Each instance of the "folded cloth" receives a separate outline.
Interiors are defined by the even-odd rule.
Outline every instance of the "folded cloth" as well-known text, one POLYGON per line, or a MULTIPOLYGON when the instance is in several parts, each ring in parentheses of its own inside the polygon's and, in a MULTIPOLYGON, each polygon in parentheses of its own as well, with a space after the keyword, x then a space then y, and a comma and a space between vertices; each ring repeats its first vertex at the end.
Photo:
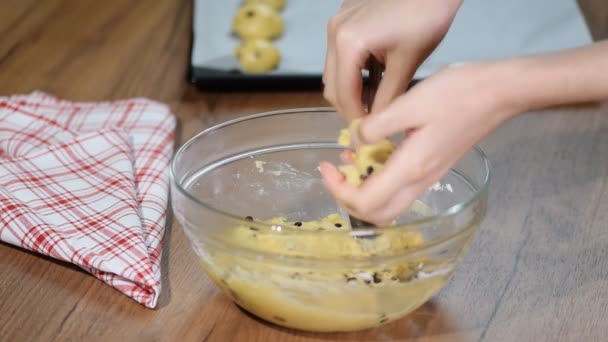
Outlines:
POLYGON ((30 94, 0 98, 0 240, 7 243, 77 265, 147 307, 155 308, 161 288, 160 262, 168 201, 168 166, 173 149, 175 119, 166 105, 141 98, 111 102, 76 103, 63 100, 38 92, 30 94))

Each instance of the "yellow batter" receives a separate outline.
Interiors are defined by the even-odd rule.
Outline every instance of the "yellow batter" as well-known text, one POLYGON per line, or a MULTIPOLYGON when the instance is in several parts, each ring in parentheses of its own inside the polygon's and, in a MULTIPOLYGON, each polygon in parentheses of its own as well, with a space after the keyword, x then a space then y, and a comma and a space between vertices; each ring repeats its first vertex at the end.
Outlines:
MULTIPOLYGON (((451 271, 431 276, 420 276, 421 272, 445 268, 443 263, 423 257, 403 259, 398 257, 423 245, 424 241, 420 233, 403 231, 385 231, 374 236, 353 237, 346 234, 351 231, 350 225, 335 213, 319 221, 290 222, 281 217, 260 221, 252 219, 250 226, 240 226, 227 230, 222 237, 223 242, 229 242, 229 248, 207 246, 207 256, 203 258, 202 264, 216 284, 222 288, 241 307, 266 320, 282 326, 310 331, 353 331, 377 326, 401 317, 424 303, 442 287, 451 271), (264 230, 262 222, 282 228, 282 233, 264 230), (373 263, 374 256, 397 256, 394 260, 380 259, 373 263), (293 230, 308 232, 294 238, 293 230), (353 259, 368 260, 357 267, 353 259), (249 249, 253 254, 237 252, 249 249), (298 264, 297 260, 304 258, 305 262, 298 264)), ((413 210, 429 210, 424 205, 418 204, 413 210)))
MULTIPOLYGON (((359 145, 353 155, 353 164, 340 166, 339 170, 345 175, 346 181, 358 187, 368 177, 374 172, 378 172, 383 168, 385 163, 393 152, 395 148, 394 144, 387 139, 384 139, 374 144, 366 145, 359 145)), ((346 147, 351 147, 351 135, 358 127, 360 123, 360 118, 352 121, 350 125, 347 129, 343 129, 338 139, 338 143, 346 147)))

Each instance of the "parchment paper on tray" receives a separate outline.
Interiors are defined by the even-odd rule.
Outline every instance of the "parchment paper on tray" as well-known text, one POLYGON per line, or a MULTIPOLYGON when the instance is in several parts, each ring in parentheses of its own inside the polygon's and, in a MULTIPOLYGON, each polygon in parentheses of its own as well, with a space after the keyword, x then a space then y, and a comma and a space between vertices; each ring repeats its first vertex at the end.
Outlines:
POLYGON ((464 61, 502 58, 553 51, 589 44, 592 39, 585 21, 576 0, 465 0, 444 40, 417 72, 416 78, 424 78, 450 63, 464 61))
MULTIPOLYGON (((505 57, 563 49, 587 44, 592 40, 576 0, 466 0, 463 4, 445 40, 417 72, 416 78, 424 78, 451 62, 505 57)), ((287 4, 281 13, 285 23, 285 30, 282 37, 273 42, 281 51, 282 57, 278 69, 265 74, 270 77, 281 75, 301 75, 320 76, 323 69, 326 47, 326 28, 328 19, 339 10, 342 0, 287 0, 287 4)), ((195 0, 194 17, 194 37, 191 63, 194 68, 204 68, 233 73, 240 68, 232 53, 240 40, 231 33, 232 19, 243 0, 195 0)), ((243 77, 249 76, 243 72, 243 77)))
MULTIPOLYGON (((341 4, 342 0, 287 0, 285 8, 280 12, 285 24, 285 29, 283 35, 272 43, 281 51, 281 60, 278 69, 267 74, 321 74, 325 58, 326 30, 327 22, 332 15, 337 12, 341 4)), ((232 34, 232 21, 235 14, 242 3, 242 0, 196 0, 194 15, 194 40, 192 58, 192 64, 196 66, 226 71, 241 70, 234 56, 234 50, 241 40, 232 34)))

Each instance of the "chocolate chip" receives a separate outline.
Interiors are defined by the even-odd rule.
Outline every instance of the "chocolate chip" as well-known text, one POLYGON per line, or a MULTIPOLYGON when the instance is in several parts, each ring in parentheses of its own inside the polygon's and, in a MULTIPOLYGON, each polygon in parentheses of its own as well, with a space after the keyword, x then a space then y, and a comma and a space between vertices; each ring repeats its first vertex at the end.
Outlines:
POLYGON ((388 318, 384 318, 382 319, 381 319, 379 323, 382 324, 388 322, 389 319, 388 318))
POLYGON ((302 222, 298 222, 300 221, 294 223, 294 225, 298 227, 301 227, 302 226, 302 222))
POLYGON ((366 175, 362 175, 364 174, 360 175, 360 179, 362 180, 366 180, 368 176, 366 175))
POLYGON ((364 279, 365 284, 369 284, 372 282, 368 279, 364 279))
POLYGON ((341 228, 342 226, 342 224, 340 223, 335 223, 334 226, 338 228, 341 228))
POLYGON ((259 231, 259 228, 254 227, 250 227, 248 228, 252 231, 259 231))
POLYGON ((374 283, 378 283, 382 282, 382 277, 379 273, 375 272, 373 275, 373 279, 374 283))
POLYGON ((395 276, 392 276, 391 279, 393 281, 395 281, 399 279, 395 276))
POLYGON ((367 170, 367 175, 371 175, 374 171, 374 170, 373 166, 368 166, 366 172, 367 170))
POLYGON ((251 216, 247 216, 246 215, 245 220, 252 221, 253 221, 253 217, 251 216))
POLYGON ((280 322, 285 322, 287 321, 283 318, 279 316, 273 316, 273 319, 280 322))
POLYGON ((355 282, 357 279, 354 277, 347 277, 346 282, 348 283, 355 282))
POLYGON ((246 13, 247 17, 251 17, 255 16, 255 12, 253 11, 247 11, 246 13))

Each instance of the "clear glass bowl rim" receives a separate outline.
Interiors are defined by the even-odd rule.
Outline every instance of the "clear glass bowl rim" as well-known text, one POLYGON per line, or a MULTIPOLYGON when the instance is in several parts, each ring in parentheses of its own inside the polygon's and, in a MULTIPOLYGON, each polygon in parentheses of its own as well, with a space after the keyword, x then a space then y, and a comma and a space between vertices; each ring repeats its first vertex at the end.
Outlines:
MULTIPOLYGON (((220 215, 233 221, 246 225, 252 223, 244 218, 213 207, 205 203, 189 193, 186 189, 183 188, 176 176, 177 158, 201 137, 225 127, 235 124, 259 118, 277 115, 298 114, 309 112, 336 112, 334 108, 330 107, 309 107, 307 108, 298 108, 277 110, 248 115, 226 121, 208 128, 198 133, 189 139, 175 152, 170 165, 170 180, 178 191, 188 199, 205 209, 220 215)), ((397 230, 401 230, 408 227, 415 227, 432 223, 433 221, 444 220, 457 215, 477 202, 482 194, 487 191, 491 178, 492 174, 490 162, 485 154, 477 145, 470 149, 482 159, 485 175, 482 185, 468 198, 464 201, 460 202, 437 214, 410 221, 403 225, 377 227, 373 227, 374 231, 397 230)), ((275 231, 271 225, 260 222, 256 222, 256 226, 264 227, 269 231, 285 234, 286 230, 280 231, 275 231)), ((329 233, 351 234, 350 232, 344 231, 330 231, 329 233)), ((306 231, 294 230, 293 234, 306 233, 306 231)))

